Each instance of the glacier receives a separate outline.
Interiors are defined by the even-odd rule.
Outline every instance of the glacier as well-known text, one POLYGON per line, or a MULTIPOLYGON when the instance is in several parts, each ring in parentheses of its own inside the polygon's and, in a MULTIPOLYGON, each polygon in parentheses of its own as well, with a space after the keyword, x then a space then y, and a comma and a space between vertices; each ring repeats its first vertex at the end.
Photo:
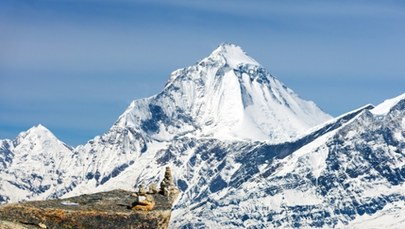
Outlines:
POLYGON ((0 140, 0 203, 66 197, 120 188, 134 191, 140 184, 154 183, 161 179, 164 166, 171 166, 177 184, 182 192, 174 206, 170 228, 202 228, 349 227, 359 228, 376 225, 393 227, 404 222, 400 215, 404 208, 405 153, 405 93, 376 106, 368 105, 334 118, 324 112, 312 102, 304 100, 272 75, 237 45, 223 43, 207 57, 191 66, 174 71, 162 91, 156 95, 145 99, 134 100, 107 132, 90 140, 85 144, 73 148, 60 141, 44 126, 38 125, 21 134, 14 140, 0 140))

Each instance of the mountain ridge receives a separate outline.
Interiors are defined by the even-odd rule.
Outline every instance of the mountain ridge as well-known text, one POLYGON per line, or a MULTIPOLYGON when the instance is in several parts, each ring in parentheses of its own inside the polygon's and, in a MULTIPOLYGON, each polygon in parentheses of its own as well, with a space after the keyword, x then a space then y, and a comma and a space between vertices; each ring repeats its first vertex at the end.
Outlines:
MULTIPOLYGON (((370 226, 367 220, 377 213, 379 219, 391 219, 395 215, 400 214, 405 198, 401 191, 404 185, 405 176, 404 153, 404 145, 400 143, 405 137, 403 130, 401 135, 395 134, 398 130, 405 129, 405 125, 400 126, 396 123, 404 123, 405 109, 392 109, 385 117, 375 116, 371 112, 373 108, 368 108, 343 116, 341 120, 337 119, 335 123, 341 125, 322 134, 310 142, 306 142, 299 149, 292 149, 293 153, 281 158, 277 156, 272 160, 264 158, 247 164, 247 168, 257 167, 257 171, 238 187, 231 187, 223 191, 209 195, 208 202, 199 207, 199 200, 188 204, 192 207, 182 206, 175 210, 173 226, 177 227, 181 225, 185 228, 206 226, 211 227, 234 228, 251 226, 268 228, 287 227, 348 227, 353 222, 357 229, 366 225, 370 226), (190 223, 185 215, 197 217, 190 223), (385 147, 385 142, 389 144, 389 148, 385 147), (203 207, 211 209, 206 211, 203 207)), ((259 158, 273 151, 282 152, 283 148, 275 146, 268 146, 264 154, 258 151, 253 158, 259 158)), ((396 225, 386 221, 373 220, 380 225, 396 225)), ((394 107, 399 107, 405 100, 400 100, 394 107)), ((288 150, 291 146, 281 145, 288 150)), ((401 222, 402 217, 393 222, 401 222)))

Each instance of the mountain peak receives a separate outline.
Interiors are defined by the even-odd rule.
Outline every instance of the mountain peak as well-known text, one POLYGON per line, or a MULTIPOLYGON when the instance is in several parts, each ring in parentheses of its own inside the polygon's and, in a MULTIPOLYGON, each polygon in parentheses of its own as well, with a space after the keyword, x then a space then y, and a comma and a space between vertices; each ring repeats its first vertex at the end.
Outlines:
POLYGON ((260 65, 258 62, 251 57, 239 46, 234 44, 228 43, 222 43, 210 54, 208 58, 212 58, 215 59, 219 57, 219 58, 223 58, 226 63, 232 68, 236 69, 240 64, 245 64, 260 65))
POLYGON ((45 141, 47 140, 58 141, 58 140, 54 134, 48 129, 44 126, 40 124, 37 125, 32 127, 26 131, 23 132, 18 135, 17 140, 19 142, 23 141, 24 139, 28 139, 29 141, 33 140, 38 141, 45 141))
POLYGON ((42 124, 38 124, 38 125, 32 127, 31 129, 33 129, 43 131, 49 131, 49 129, 48 129, 44 126, 42 124))
POLYGON ((239 52, 240 52, 246 55, 246 53, 241 47, 237 45, 232 43, 228 43, 224 42, 225 43, 221 43, 213 52, 214 53, 227 53, 225 52, 233 50, 239 52))
POLYGON ((52 134, 50 130, 41 124, 39 124, 37 125, 32 127, 28 130, 25 132, 28 132, 32 134, 36 134, 38 135, 46 133, 47 135, 48 133, 52 134))
POLYGON ((238 46, 233 44, 223 43, 208 56, 196 64, 173 72, 163 91, 157 95, 147 99, 134 101, 124 114, 120 118, 117 124, 121 127, 132 127, 139 130, 156 139, 163 140, 169 140, 176 136, 192 133, 197 136, 225 139, 259 140, 277 142, 289 140, 309 128, 328 120, 331 117, 319 109, 313 102, 302 100, 294 92, 268 73, 261 65, 248 55, 238 46))

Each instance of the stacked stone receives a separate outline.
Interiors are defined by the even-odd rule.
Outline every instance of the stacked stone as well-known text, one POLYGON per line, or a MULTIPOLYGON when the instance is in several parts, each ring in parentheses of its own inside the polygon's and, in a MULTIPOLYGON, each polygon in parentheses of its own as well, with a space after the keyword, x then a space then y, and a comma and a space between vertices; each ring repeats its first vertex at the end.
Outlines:
POLYGON ((137 210, 148 211, 152 210, 155 205, 155 201, 152 195, 159 193, 167 197, 171 205, 179 194, 179 190, 176 186, 173 179, 172 172, 170 167, 166 167, 165 172, 164 178, 160 184, 160 190, 158 190, 155 184, 149 185, 149 189, 147 191, 142 184, 138 188, 138 192, 133 194, 136 199, 132 206, 132 210, 137 210))
POLYGON ((174 183, 174 181, 170 167, 166 167, 164 178, 161 183, 160 186, 160 193, 164 195, 165 197, 166 195, 172 204, 177 197, 179 193, 179 190, 174 183))

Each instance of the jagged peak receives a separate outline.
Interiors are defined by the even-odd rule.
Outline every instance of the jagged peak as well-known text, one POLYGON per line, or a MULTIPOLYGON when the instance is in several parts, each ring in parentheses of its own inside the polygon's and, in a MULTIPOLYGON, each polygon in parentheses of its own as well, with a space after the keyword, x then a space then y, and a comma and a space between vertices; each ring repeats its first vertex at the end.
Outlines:
POLYGON ((213 59, 220 57, 223 58, 226 63, 232 68, 236 69, 240 64, 245 64, 260 65, 260 64, 246 53, 240 46, 230 43, 222 43, 207 57, 213 59))
POLYGON ((20 133, 17 137, 17 141, 20 142, 24 139, 34 139, 49 140, 53 140, 58 141, 57 137, 47 128, 41 124, 39 124, 37 125, 32 127, 26 131, 20 133))
POLYGON ((50 130, 41 124, 39 124, 37 125, 32 127, 28 130, 25 132, 28 132, 32 134, 37 134, 48 133, 52 134, 50 130))
MULTIPOLYGON (((210 69, 216 69, 218 70, 224 67, 228 68, 228 70, 234 69, 239 70, 243 64, 243 68, 253 69, 261 71, 267 71, 254 59, 247 54, 240 46, 230 43, 221 43, 216 49, 211 52, 211 54, 204 58, 195 65, 175 70, 171 73, 170 77, 165 86, 166 87, 170 85, 177 80, 180 76, 184 76, 185 73, 197 71, 204 71, 210 69)), ((200 77, 200 74, 195 76, 200 77)))
POLYGON ((25 131, 20 133, 12 142, 14 147, 17 147, 27 145, 32 145, 37 146, 42 149, 45 147, 49 148, 56 147, 60 147, 69 150, 70 152, 73 148, 57 138, 49 129, 44 126, 40 124, 38 124, 25 131))
POLYGON ((247 55, 245 51, 239 46, 235 44, 231 43, 227 43, 225 42, 218 45, 218 46, 210 55, 226 54, 227 53, 232 52, 232 51, 240 54, 247 55))
POLYGON ((163 91, 156 95, 145 99, 133 101, 126 111, 120 117, 116 124, 121 128, 132 127, 142 132, 146 131, 150 135, 159 140, 168 139, 178 134, 190 133, 194 131, 200 136, 204 136, 234 139, 254 139, 280 141, 296 136, 305 130, 331 118, 330 116, 320 110, 314 103, 300 99, 295 93, 269 74, 266 70, 238 46, 233 44, 223 43, 208 56, 193 66, 186 67, 173 72, 163 91))
POLYGON ((385 115, 396 105, 400 102, 404 100, 405 100, 405 93, 402 94, 396 97, 389 99, 386 100, 378 105, 373 109, 370 111, 375 115, 385 115))
POLYGON ((34 129, 44 131, 48 131, 50 130, 41 124, 37 124, 39 125, 34 126, 31 128, 29 129, 34 129))

